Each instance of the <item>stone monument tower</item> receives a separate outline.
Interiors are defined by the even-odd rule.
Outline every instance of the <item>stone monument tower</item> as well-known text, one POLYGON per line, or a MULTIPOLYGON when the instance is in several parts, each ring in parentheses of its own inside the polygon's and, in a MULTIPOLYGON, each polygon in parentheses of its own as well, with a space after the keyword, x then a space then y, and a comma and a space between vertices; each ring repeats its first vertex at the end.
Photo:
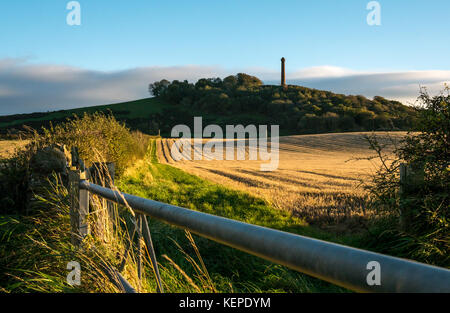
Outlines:
POLYGON ((284 88, 286 88, 285 71, 285 59, 283 56, 281 59, 281 86, 284 88))

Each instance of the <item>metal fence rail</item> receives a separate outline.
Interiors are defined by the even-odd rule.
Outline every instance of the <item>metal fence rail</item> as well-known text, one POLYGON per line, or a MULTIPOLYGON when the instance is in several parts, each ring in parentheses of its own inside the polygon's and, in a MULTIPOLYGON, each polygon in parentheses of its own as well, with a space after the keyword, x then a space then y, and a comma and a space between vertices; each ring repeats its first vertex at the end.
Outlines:
POLYGON ((187 209, 115 191, 89 182, 82 179, 79 184, 79 188, 123 205, 127 204, 136 212, 188 230, 196 234, 228 246, 238 249, 309 275, 358 292, 450 292, 450 270, 354 248, 271 229, 187 209), (381 279, 379 285, 369 285, 367 278, 371 271, 368 263, 376 261, 380 266, 381 279))

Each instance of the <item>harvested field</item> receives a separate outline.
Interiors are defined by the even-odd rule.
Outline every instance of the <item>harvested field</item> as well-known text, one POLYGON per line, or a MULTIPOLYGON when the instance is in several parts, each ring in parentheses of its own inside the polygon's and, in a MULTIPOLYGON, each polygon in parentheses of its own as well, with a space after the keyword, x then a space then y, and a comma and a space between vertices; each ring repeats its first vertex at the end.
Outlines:
MULTIPOLYGON (((354 230, 364 226, 362 222, 373 213, 366 205, 367 196, 361 185, 379 165, 377 161, 364 159, 374 155, 363 136, 373 133, 351 133, 305 135, 280 137, 280 157, 278 169, 270 172, 264 172, 260 170, 260 164, 268 162, 259 160, 255 161, 248 160, 249 152, 247 144, 245 161, 212 160, 209 155, 203 156, 203 160, 187 160, 176 161, 171 157, 170 148, 175 141, 174 139, 163 139, 158 142, 158 157, 160 162, 170 164, 195 175, 239 190, 243 190, 264 198, 273 204, 276 208, 293 212, 296 216, 303 217, 309 222, 327 228, 331 227, 338 231, 354 230)), ((396 142, 405 136, 406 132, 376 132, 380 142, 396 142)), ((191 155, 193 159, 195 149, 191 148, 191 155)), ((209 140, 203 139, 203 145, 209 140)))
POLYGON ((26 140, 0 140, 0 158, 7 158, 14 154, 15 150, 23 147, 29 142, 26 140))

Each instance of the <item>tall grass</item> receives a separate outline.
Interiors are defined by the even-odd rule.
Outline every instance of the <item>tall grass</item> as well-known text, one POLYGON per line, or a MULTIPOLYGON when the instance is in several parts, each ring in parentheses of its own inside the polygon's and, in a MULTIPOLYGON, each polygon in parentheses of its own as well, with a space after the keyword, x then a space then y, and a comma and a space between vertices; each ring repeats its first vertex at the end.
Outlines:
POLYGON ((2 283, 1 289, 5 292, 83 292, 116 291, 115 287, 107 281, 99 266, 98 260, 107 259, 111 252, 111 248, 105 249, 102 245, 103 241, 92 238, 86 238, 86 247, 96 245, 96 249, 77 250, 71 245, 69 211, 67 189, 61 184, 61 178, 55 175, 49 183, 49 187, 46 192, 36 196, 46 210, 41 210, 30 216, 1 216, 1 247, 2 253, 0 279, 2 283), (66 278, 69 272, 66 268, 67 262, 77 261, 81 264, 82 286, 71 286, 67 283, 66 278))
POLYGON ((127 261, 122 273, 134 286, 138 286, 137 280, 135 251, 137 243, 130 238, 127 227, 129 223, 119 213, 108 212, 104 201, 95 196, 91 196, 90 205, 89 223, 92 229, 91 235, 85 238, 81 250, 71 246, 70 233, 69 202, 67 188, 67 174, 63 168, 58 171, 51 167, 44 169, 38 158, 47 166, 49 162, 45 158, 49 152, 58 157, 72 147, 77 147, 88 165, 94 162, 111 161, 116 162, 119 175, 129 166, 144 155, 147 150, 148 137, 140 133, 132 133, 111 116, 96 113, 91 115, 86 114, 81 118, 75 117, 63 124, 45 129, 40 133, 33 131, 29 145, 4 162, 0 169, 2 181, 2 193, 9 196, 7 215, 0 215, 1 226, 0 231, 0 262, 1 290, 7 292, 115 292, 119 289, 107 279, 102 267, 117 267, 123 256, 126 246, 130 245, 134 248, 126 255, 127 261), (81 286, 71 286, 66 283, 67 265, 69 261, 77 261, 81 264, 82 282, 81 286), (26 210, 26 216, 22 207, 29 208, 31 202, 34 210, 26 210), (43 150, 46 154, 39 155, 43 150), (58 150, 64 145, 65 149, 58 150))

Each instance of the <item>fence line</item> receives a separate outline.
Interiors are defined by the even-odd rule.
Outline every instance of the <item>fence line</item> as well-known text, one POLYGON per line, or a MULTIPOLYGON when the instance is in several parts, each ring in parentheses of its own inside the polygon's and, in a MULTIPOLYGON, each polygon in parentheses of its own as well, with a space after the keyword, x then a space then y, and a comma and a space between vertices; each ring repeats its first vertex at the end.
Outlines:
MULTIPOLYGON (((157 282, 157 292, 164 292, 146 215, 190 231, 198 235, 262 258, 345 288, 359 292, 450 292, 450 270, 421 263, 359 249, 259 226, 192 210, 128 194, 115 190, 96 184, 89 182, 90 172, 85 170, 83 162, 79 159, 78 168, 71 166, 69 176, 69 186, 71 201, 72 242, 76 245, 81 244, 82 239, 89 231, 86 216, 89 212, 89 192, 117 204, 129 206, 136 214, 136 228, 133 232, 132 239, 137 232, 138 238, 142 236, 148 251, 157 282), (377 270, 371 266, 379 267, 379 284, 368 278, 377 270)), ((119 266, 119 271, 104 266, 106 275, 124 292, 137 292, 118 272, 124 268, 128 252, 132 244, 130 243, 119 266)), ((141 273, 141 260, 138 260, 139 277, 141 273)), ((102 165, 96 164, 97 171, 102 165)))
POLYGON ((81 190, 86 190, 92 193, 122 205, 127 205, 140 214, 144 214, 173 225, 181 227, 201 236, 257 256, 343 287, 360 292, 450 292, 450 271, 446 269, 341 245, 237 221, 209 214, 199 212, 143 198, 113 190, 82 180, 79 185, 81 190), (381 285, 368 285, 367 278, 370 272, 369 263, 374 261, 380 263, 381 285))

